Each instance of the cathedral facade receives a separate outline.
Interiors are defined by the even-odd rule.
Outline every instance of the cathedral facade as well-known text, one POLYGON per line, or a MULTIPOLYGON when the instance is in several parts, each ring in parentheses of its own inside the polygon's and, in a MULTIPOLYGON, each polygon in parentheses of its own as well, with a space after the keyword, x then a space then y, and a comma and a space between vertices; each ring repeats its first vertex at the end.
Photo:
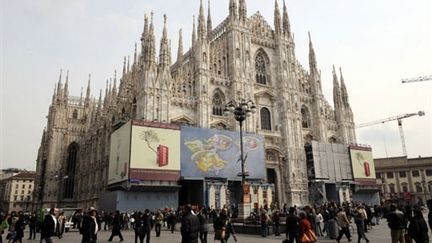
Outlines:
POLYGON ((314 141, 349 144, 356 142, 353 115, 349 103, 347 91, 341 71, 339 78, 333 66, 333 108, 322 94, 321 77, 312 43, 309 35, 309 70, 305 69, 296 58, 294 42, 286 6, 280 8, 275 1, 273 28, 269 25, 259 12, 248 17, 246 0, 229 0, 229 15, 217 26, 213 27, 210 10, 204 15, 204 6, 200 5, 197 24, 193 23, 192 45, 187 51, 183 50, 182 31, 179 32, 179 42, 176 60, 172 62, 170 42, 167 35, 166 16, 157 59, 153 14, 145 17, 140 49, 136 45, 133 60, 124 59, 123 71, 118 79, 116 72, 106 88, 104 97, 101 90, 98 101, 91 98, 90 76, 86 93, 77 98, 68 93, 68 74, 63 82, 61 73, 53 95, 37 158, 37 174, 35 196, 36 204, 47 208, 51 205, 85 207, 96 204, 100 194, 107 189, 108 163, 111 133, 117 124, 133 119, 190 125, 207 128, 239 130, 238 122, 231 116, 223 116, 223 110, 226 103, 243 99, 253 101, 257 107, 257 113, 246 119, 244 126, 245 132, 261 134, 265 139, 265 159, 268 180, 275 185, 276 202, 304 204, 309 202, 308 182, 304 144, 314 141))

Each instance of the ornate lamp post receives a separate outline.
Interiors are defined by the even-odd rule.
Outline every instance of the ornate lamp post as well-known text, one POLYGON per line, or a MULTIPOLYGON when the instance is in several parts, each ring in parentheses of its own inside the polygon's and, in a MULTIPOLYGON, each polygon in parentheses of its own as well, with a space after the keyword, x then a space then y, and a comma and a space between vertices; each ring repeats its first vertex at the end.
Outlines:
MULTIPOLYGON (((251 100, 247 101, 245 99, 241 99, 241 100, 237 102, 235 101, 231 101, 226 104, 224 110, 224 115, 227 116, 233 113, 235 120, 239 122, 240 132, 240 148, 241 174, 238 174, 241 176, 242 194, 240 212, 240 216, 246 217, 248 213, 247 212, 248 210, 245 210, 245 203, 250 203, 244 201, 245 189, 244 185, 245 185, 246 176, 248 175, 244 168, 245 161, 243 149, 243 123, 247 117, 251 116, 252 114, 256 112, 256 106, 251 100)), ((248 207, 249 211, 250 211, 250 207, 248 207)))

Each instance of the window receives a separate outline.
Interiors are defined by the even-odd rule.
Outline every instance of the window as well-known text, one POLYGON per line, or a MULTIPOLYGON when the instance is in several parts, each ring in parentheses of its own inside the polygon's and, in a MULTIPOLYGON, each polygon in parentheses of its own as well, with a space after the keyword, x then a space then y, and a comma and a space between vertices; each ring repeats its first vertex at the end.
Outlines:
POLYGON ((412 176, 415 177, 419 177, 420 175, 419 171, 417 170, 413 170, 412 172, 412 176))
POLYGON ((260 110, 261 125, 261 129, 266 130, 271 130, 271 122, 270 111, 266 108, 265 107, 260 110))
POLYGON ((222 92, 218 89, 216 89, 213 95, 212 103, 213 107, 212 114, 214 115, 221 116, 223 115, 224 105, 224 97, 222 92))
POLYGON ((18 189, 19 187, 19 185, 17 183, 15 188, 18 189))
POLYGON ((74 188, 74 183, 75 183, 74 179, 76 164, 77 164, 78 144, 74 142, 69 145, 68 150, 68 155, 66 171, 66 175, 69 176, 65 179, 64 188, 64 192, 63 197, 66 198, 73 198, 74 188))
POLYGON ((23 184, 22 187, 22 189, 25 189, 25 184, 23 184))
POLYGON ((376 173, 376 178, 380 179, 381 177, 381 173, 377 172, 376 173))
POLYGON ((402 191, 404 192, 408 192, 408 184, 406 183, 402 183, 402 191))
POLYGON ((20 201, 23 201, 24 200, 24 196, 20 196, 20 201))
POLYGON ((302 127, 305 128, 309 128, 311 124, 310 119, 310 115, 308 110, 307 107, 302 107, 301 109, 302 123, 302 127))
POLYGON ((31 194, 31 191, 29 189, 28 194, 31 194))
POLYGON ((432 176, 432 169, 426 169, 426 176, 432 176))
POLYGON ((415 183, 416 191, 417 192, 423 192, 423 189, 421 184, 419 183, 415 183))
POLYGON ((389 184, 390 193, 395 193, 395 185, 393 184, 389 184))
POLYGON ((18 194, 18 190, 15 190, 15 194, 18 194))
POLYGON ((386 174, 387 178, 394 178, 393 172, 387 172, 386 174))
POLYGON ((24 194, 24 190, 23 191, 22 189, 21 194, 24 194))
POLYGON ((265 51, 259 50, 257 55, 255 59, 255 64, 256 78, 256 82, 260 84, 267 84, 267 79, 266 64, 268 63, 267 59, 268 60, 264 52, 265 51))
POLYGON ((28 187, 30 190, 32 187, 32 185, 30 183, 28 187))
POLYGON ((78 111, 75 109, 73 112, 73 117, 72 115, 73 119, 77 119, 78 117, 78 111))
POLYGON ((17 196, 14 196, 14 201, 17 201, 17 196))
POLYGON ((400 170, 399 175, 401 178, 405 178, 406 176, 406 172, 405 171, 401 171, 400 170))

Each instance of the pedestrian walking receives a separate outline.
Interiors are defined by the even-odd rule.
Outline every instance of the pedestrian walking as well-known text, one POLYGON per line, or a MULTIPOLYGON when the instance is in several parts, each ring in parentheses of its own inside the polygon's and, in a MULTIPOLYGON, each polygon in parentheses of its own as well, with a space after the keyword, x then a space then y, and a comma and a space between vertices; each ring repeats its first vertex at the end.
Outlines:
POLYGON ((409 224, 408 231, 409 236, 413 239, 414 239, 416 243, 428 243, 429 241, 428 232, 428 228, 426 222, 420 209, 415 209, 414 212, 414 216, 411 220, 409 224))
POLYGON ((364 229, 365 219, 365 217, 362 211, 362 205, 359 206, 358 206, 354 215, 354 221, 356 225, 358 237, 358 243, 362 242, 361 241, 361 239, 365 239, 367 243, 370 240, 366 237, 364 229))
POLYGON ((289 209, 289 213, 286 219, 286 238, 288 239, 288 243, 294 243, 294 241, 297 243, 299 243, 299 235, 300 219, 296 214, 295 216, 295 211, 296 211, 294 207, 290 207, 289 209))
POLYGON ((62 210, 59 214, 58 219, 57 219, 59 224, 57 228, 58 232, 58 237, 61 239, 63 235, 65 229, 65 225, 66 219, 63 211, 62 210))
POLYGON ((267 237, 268 233, 268 225, 270 221, 268 214, 267 216, 267 211, 265 209, 261 209, 260 221, 261 223, 261 233, 262 237, 267 237))
POLYGON ((383 217, 387 219, 389 228, 391 229, 391 235, 392 243, 398 243, 396 242, 405 243, 404 234, 404 230, 406 227, 406 219, 402 211, 398 210, 397 209, 395 203, 390 206, 390 212, 383 217))
POLYGON ((311 239, 309 238, 309 234, 313 234, 314 238, 315 236, 315 235, 313 231, 313 228, 310 222, 307 217, 306 213, 304 212, 300 212, 299 216, 300 220, 299 225, 299 238, 301 243, 311 243, 316 241, 311 241, 311 239), (305 241, 301 239, 304 239, 305 237, 305 236, 308 236, 307 239, 309 240, 305 241))
POLYGON ((183 209, 183 215, 182 219, 181 228, 182 243, 198 243, 198 236, 200 229, 200 223, 198 217, 192 213, 192 210, 191 205, 186 205, 183 209))
MULTIPOLYGON (((142 236, 143 241, 145 237, 147 243, 151 242, 150 241, 150 235, 153 225, 152 217, 150 214, 150 213, 149 209, 146 209, 143 216, 142 217, 142 229, 143 227, 142 236)), ((142 240, 141 243, 143 242, 142 240)))
POLYGON ((8 220, 7 222, 8 216, 6 215, 4 215, 0 213, 0 243, 2 243, 2 236, 4 233, 9 227, 8 220))
POLYGON ((28 240, 34 240, 36 237, 36 229, 37 221, 37 217, 35 212, 34 212, 30 215, 29 220, 29 236, 28 240))
POLYGON ((122 218, 119 211, 116 211, 116 212, 113 219, 112 226, 112 232, 110 238, 107 240, 111 242, 114 236, 119 236, 120 240, 120 242, 124 240, 124 239, 121 232, 122 222, 122 218))
POLYGON ((97 211, 94 207, 90 207, 88 211, 88 214, 83 216, 83 219, 81 227, 80 232, 82 235, 82 243, 96 243, 97 239, 97 234, 99 230, 99 226, 97 220, 97 211))
POLYGON ((215 232, 215 240, 220 240, 221 243, 227 243, 231 235, 233 236, 234 241, 238 241, 237 240, 234 229, 231 223, 231 221, 228 214, 228 210, 227 208, 223 208, 219 214, 219 215, 214 221, 214 225, 213 225, 215 232))
POLYGON ((54 241, 53 237, 57 235, 57 226, 58 228, 57 216, 59 212, 60 211, 56 208, 51 208, 48 215, 45 216, 42 227, 41 238, 41 242, 44 241, 47 243, 53 243, 54 241))
POLYGON ((175 213, 174 209, 171 209, 169 213, 168 212, 167 220, 168 226, 171 231, 171 233, 174 233, 175 229, 176 221, 177 221, 176 212, 175 213))
POLYGON ((199 236, 201 243, 207 243, 208 228, 209 218, 208 213, 206 208, 202 208, 198 214, 197 216, 198 216, 200 224, 200 232, 199 236))
POLYGON ((155 227, 156 237, 160 237, 161 232, 161 228, 164 220, 164 217, 161 211, 159 210, 156 211, 155 220, 155 227))
POLYGON ((274 221, 275 231, 275 236, 280 236, 280 214, 278 209, 277 208, 273 214, 272 219, 273 223, 274 221))
POLYGON ((339 243, 343 235, 345 234, 346 238, 347 236, 348 241, 351 241, 351 235, 349 227, 351 222, 349 220, 347 217, 345 210, 341 207, 340 206, 339 211, 336 216, 337 222, 339 226, 341 229, 339 232, 339 234, 336 240, 339 243))

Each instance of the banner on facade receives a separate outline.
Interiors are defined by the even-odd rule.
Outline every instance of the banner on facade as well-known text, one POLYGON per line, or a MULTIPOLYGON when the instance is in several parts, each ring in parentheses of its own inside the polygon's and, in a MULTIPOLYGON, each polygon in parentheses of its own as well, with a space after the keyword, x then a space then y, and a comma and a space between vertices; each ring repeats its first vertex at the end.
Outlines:
MULTIPOLYGON (((237 175, 241 173, 240 140, 239 132, 191 127, 181 126, 181 176, 195 178, 215 177, 226 178, 232 180, 241 180, 241 177, 237 175)), ((248 175, 248 178, 259 179, 265 179, 264 140, 262 136, 254 134, 243 134, 243 147, 245 162, 245 171, 248 175)))
POLYGON ((129 171, 130 149, 131 142, 130 140, 131 130, 131 123, 130 121, 113 132, 111 136, 109 163, 108 184, 112 184, 128 180, 129 171))
POLYGON ((361 183, 369 184, 373 183, 374 185, 376 182, 375 168, 371 148, 367 147, 351 146, 349 148, 354 180, 361 183))
POLYGON ((129 176, 131 180, 162 180, 177 181, 180 177, 180 127, 177 125, 160 123, 156 123, 137 120, 132 120, 131 143, 130 174, 129 176))

